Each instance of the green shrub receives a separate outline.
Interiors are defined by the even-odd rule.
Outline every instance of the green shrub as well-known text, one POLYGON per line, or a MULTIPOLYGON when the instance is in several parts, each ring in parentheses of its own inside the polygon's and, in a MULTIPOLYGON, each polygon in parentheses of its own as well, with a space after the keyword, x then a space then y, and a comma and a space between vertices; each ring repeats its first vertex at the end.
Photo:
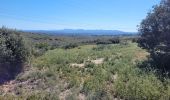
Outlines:
POLYGON ((38 43, 34 46, 39 49, 43 49, 47 51, 49 49, 49 45, 46 43, 38 43))
POLYGON ((0 63, 9 62, 9 63, 14 62, 22 62, 26 61, 29 55, 29 53, 28 48, 27 48, 23 38, 22 38, 20 34, 22 33, 15 30, 10 30, 5 28, 1 28, 0 31, 0 63))
POLYGON ((118 38, 113 38, 108 40, 110 41, 114 44, 116 44, 120 43, 120 39, 118 38))
POLYGON ((159 99, 159 100, 163 97, 167 97, 167 94, 163 94, 167 92, 166 91, 165 88, 163 84, 157 77, 154 72, 150 71, 146 72, 141 72, 133 69, 129 70, 126 69, 127 71, 127 73, 125 73, 124 72, 126 72, 124 68, 124 70, 123 73, 119 73, 120 74, 118 78, 115 83, 114 87, 116 92, 116 96, 123 97, 126 99, 135 100, 152 100, 159 99))
POLYGON ((73 43, 69 43, 71 44, 68 44, 62 47, 65 49, 70 49, 78 47, 78 45, 73 43))
POLYGON ((31 53, 29 49, 27 47, 26 43, 20 34, 23 33, 15 30, 10 30, 3 27, 4 28, 0 28, 0 74, 1 80, 6 81, 12 78, 16 78, 15 77, 18 73, 22 71, 23 67, 23 63, 27 61, 29 61, 30 53, 31 53))

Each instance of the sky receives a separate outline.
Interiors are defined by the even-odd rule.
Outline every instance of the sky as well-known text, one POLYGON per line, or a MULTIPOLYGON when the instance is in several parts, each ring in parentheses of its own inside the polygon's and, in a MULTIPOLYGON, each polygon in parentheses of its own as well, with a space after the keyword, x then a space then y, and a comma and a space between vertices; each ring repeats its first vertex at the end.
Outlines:
POLYGON ((142 19, 144 19, 149 11, 151 10, 153 5, 159 4, 160 0, 0 0, 1 1, 0 6, 0 26, 5 26, 9 28, 13 28, 25 30, 47 30, 70 29, 91 29, 114 30, 119 30, 129 32, 136 32, 137 30, 137 25, 139 25, 142 19))

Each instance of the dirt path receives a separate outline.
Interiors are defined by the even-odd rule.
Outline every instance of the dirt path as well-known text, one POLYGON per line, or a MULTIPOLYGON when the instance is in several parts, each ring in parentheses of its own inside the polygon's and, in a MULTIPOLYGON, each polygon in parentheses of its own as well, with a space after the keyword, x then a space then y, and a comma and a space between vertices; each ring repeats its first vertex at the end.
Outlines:
POLYGON ((71 95, 71 91, 68 89, 64 91, 59 94, 59 99, 62 100, 66 100, 66 98, 70 93, 71 95))
POLYGON ((81 64, 73 63, 69 65, 73 67, 78 67, 82 68, 86 65, 83 63, 81 64))
POLYGON ((80 93, 79 92, 78 100, 86 100, 86 96, 84 94, 80 93))
POLYGON ((95 60, 91 60, 91 62, 97 65, 102 64, 104 62, 104 58, 99 58, 95 60))
MULTIPOLYGON (((89 61, 97 65, 102 64, 104 62, 104 58, 99 58, 95 60, 91 60, 89 59, 86 61, 89 61)), ((84 63, 79 64, 75 63, 71 63, 70 66, 75 67, 84 68, 86 60, 85 62, 84 60, 84 63)))

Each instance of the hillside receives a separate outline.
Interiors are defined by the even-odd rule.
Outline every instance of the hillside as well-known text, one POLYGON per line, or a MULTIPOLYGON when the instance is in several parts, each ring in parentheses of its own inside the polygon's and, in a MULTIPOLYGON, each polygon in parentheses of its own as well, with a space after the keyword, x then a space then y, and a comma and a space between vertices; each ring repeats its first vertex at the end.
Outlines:
POLYGON ((42 33, 56 35, 74 35, 72 36, 76 35, 85 36, 100 35, 104 35, 108 36, 106 35, 115 36, 119 36, 126 35, 124 36, 128 35, 126 36, 131 35, 129 36, 133 35, 137 35, 137 32, 125 32, 117 30, 91 30, 77 29, 66 29, 62 30, 24 30, 27 32, 42 33))
POLYGON ((131 1, 127 0, 1 0, 0 13, 0 96, 0 100, 170 100, 170 0, 135 0, 131 1))
MULTIPOLYGON (((47 43, 47 44, 53 48, 56 48, 65 46, 71 44, 81 45, 88 44, 106 44, 114 42, 114 40, 119 40, 120 37, 122 41, 123 40, 130 40, 134 39, 138 37, 137 35, 119 35, 121 34, 114 36, 116 35, 73 35, 72 33, 68 33, 71 35, 62 34, 58 35, 53 33, 49 33, 45 31, 42 31, 42 33, 38 31, 36 32, 25 32, 21 31, 22 33, 21 35, 27 39, 27 40, 32 42, 31 44, 47 43)), ((81 34, 83 33, 79 33, 77 34, 81 34)))
POLYGON ((0 86, 1 94, 5 94, 5 99, 19 99, 26 98, 30 100, 42 99, 49 98, 47 99, 74 100, 84 100, 88 99, 92 100, 95 99, 112 100, 113 98, 118 99, 124 99, 122 98, 131 99, 143 99, 147 98, 154 99, 168 98, 170 95, 170 87, 169 80, 160 81, 157 75, 154 71, 147 71, 139 68, 138 62, 144 61, 148 53, 144 50, 138 47, 136 43, 127 42, 129 43, 102 45, 85 45, 70 49, 63 49, 59 48, 52 50, 47 51, 46 53, 39 57, 33 59, 31 67, 19 75, 16 79, 9 82, 4 85, 0 86), (18 96, 12 96, 16 94, 18 96))

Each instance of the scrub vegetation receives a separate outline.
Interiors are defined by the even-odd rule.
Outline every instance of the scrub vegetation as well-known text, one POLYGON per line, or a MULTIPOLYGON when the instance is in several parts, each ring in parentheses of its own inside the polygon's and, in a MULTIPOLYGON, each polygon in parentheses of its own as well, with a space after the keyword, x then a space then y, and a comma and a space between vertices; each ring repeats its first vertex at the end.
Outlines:
MULTIPOLYGON (((162 77, 157 70, 153 69, 145 68, 141 68, 142 62, 146 61, 149 56, 149 53, 137 46, 137 43, 131 41, 134 39, 127 37, 120 37, 119 43, 113 44, 94 44, 96 43, 88 44, 79 44, 78 42, 76 46, 69 45, 71 46, 68 48, 59 47, 54 49, 46 49, 45 52, 38 56, 31 56, 30 65, 13 80, 1 86, 1 98, 12 99, 14 98, 19 99, 27 98, 28 100, 45 99, 66 99, 68 100, 73 99, 83 100, 104 99, 111 99, 115 98, 122 99, 157 99, 168 100, 170 96, 170 82, 169 78, 162 77)), ((42 44, 37 47, 37 43, 35 43, 35 47, 32 49, 40 50, 49 47, 45 44, 42 44)))
POLYGON ((25 32, 8 29, 4 27, 0 28, 0 100, 67 100, 138 100, 170 100, 170 85, 169 62, 170 58, 169 53, 170 48, 169 35, 170 30, 169 26, 170 20, 169 21, 170 15, 169 10, 170 4, 170 0, 162 0, 160 5, 154 6, 152 11, 148 15, 141 23, 139 27, 139 35, 134 35, 126 36, 128 35, 116 36, 84 36, 78 35, 74 36, 60 35, 53 35, 38 33, 25 32))

